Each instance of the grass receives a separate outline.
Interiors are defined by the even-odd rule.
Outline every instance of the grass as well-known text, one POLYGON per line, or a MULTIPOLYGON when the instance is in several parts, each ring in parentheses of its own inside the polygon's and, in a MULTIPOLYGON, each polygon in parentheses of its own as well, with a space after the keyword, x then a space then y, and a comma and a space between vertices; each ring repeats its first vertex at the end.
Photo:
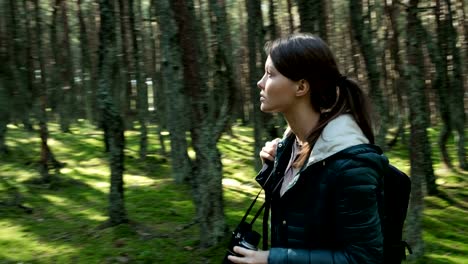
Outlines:
MULTIPOLYGON (((107 211, 109 180, 109 170, 106 157, 103 153, 102 134, 87 123, 82 122, 72 127, 72 134, 60 133, 57 124, 50 124, 50 145, 58 160, 67 164, 56 176, 58 180, 52 185, 33 184, 33 180, 38 178, 37 162, 39 158, 39 139, 37 133, 26 132, 17 126, 8 125, 7 144, 11 152, 0 159, 0 203, 0 234, 0 263, 201 263, 220 263, 224 253, 224 243, 212 248, 202 249, 198 247, 198 225, 193 224, 195 210, 191 197, 190 186, 174 184, 170 176, 170 165, 165 158, 158 155, 158 142, 153 134, 149 137, 149 158, 145 161, 138 160, 138 132, 126 131, 126 170, 124 175, 126 208, 132 224, 104 229, 97 228, 107 220, 107 211), (17 207, 4 205, 12 202, 16 194, 19 201, 25 206, 32 209, 32 214, 17 207)), ((449 171, 440 164, 439 155, 434 145, 434 165, 439 181, 442 195, 438 197, 426 197, 423 226, 427 252, 426 263, 468 263, 468 243, 466 213, 468 209, 468 189, 466 185, 466 173, 449 171)), ((251 128, 234 127, 234 137, 223 136, 218 144, 223 158, 225 211, 227 223, 232 229, 240 219, 255 193, 259 190, 253 179, 255 172, 253 168, 253 142, 251 128)), ((390 161, 404 170, 409 171, 408 153, 400 143, 389 154, 390 161)), ((437 130, 431 130, 430 134, 433 139, 437 136, 437 130)), ((450 153, 455 153, 452 142, 450 153)))

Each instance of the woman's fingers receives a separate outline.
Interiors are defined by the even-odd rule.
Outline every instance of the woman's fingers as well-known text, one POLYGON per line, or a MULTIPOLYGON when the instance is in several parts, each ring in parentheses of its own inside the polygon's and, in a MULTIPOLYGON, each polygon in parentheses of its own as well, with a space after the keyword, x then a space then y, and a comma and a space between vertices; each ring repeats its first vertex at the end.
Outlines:
POLYGON ((242 257, 238 257, 233 255, 228 256, 228 258, 231 262, 236 263, 240 263, 238 264, 244 263, 248 263, 247 260, 248 260, 246 257, 250 256, 253 251, 237 246, 236 245, 233 249, 234 252, 238 254, 242 255, 242 257))
POLYGON ((264 147, 262 149, 259 154, 260 158, 264 161, 269 160, 273 162, 276 154, 276 149, 277 145, 280 140, 281 139, 277 138, 276 139, 266 142, 264 147))
POLYGON ((252 255, 253 251, 254 252, 256 251, 249 250, 242 247, 237 246, 236 245, 233 249, 235 253, 242 255, 245 257, 252 255))

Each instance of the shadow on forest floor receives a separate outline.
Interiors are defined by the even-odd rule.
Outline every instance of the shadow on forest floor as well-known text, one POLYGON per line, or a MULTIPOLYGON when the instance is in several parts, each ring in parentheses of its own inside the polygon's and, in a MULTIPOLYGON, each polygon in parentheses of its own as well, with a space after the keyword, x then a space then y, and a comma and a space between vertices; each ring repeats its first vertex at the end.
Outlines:
MULTIPOLYGON (((144 161, 137 159, 138 133, 130 131, 126 134, 127 140, 125 182, 126 209, 130 220, 130 224, 104 229, 98 229, 107 219, 109 171, 101 140, 102 135, 86 127, 73 130, 73 134, 60 134, 55 126, 51 126, 51 146, 58 160, 68 163, 60 172, 58 184, 51 190, 48 185, 33 185, 28 182, 38 177, 37 167, 39 140, 35 135, 10 126, 7 136, 7 143, 11 152, 0 162, 0 201, 8 198, 7 192, 21 194, 21 204, 33 209, 30 214, 19 208, 0 205, 0 263, 127 263, 219 263, 224 254, 227 240, 215 247, 204 249, 199 248, 199 226, 195 220, 195 210, 192 199, 190 185, 176 185, 170 177, 170 164, 165 158, 155 154, 159 151, 156 139, 150 137, 149 157, 144 161)), ((438 175, 447 183, 440 185, 441 193, 440 197, 430 196, 425 198, 426 208, 424 212, 424 236, 426 243, 427 263, 467 263, 467 252, 466 213, 468 206, 468 188, 457 178, 465 176, 455 172, 448 172, 438 175)), ((222 137, 219 146, 223 159, 225 211, 227 224, 230 230, 237 224, 259 188, 254 179, 252 139, 248 137, 252 131, 247 128, 238 127, 234 130, 238 137, 222 137)), ((390 153, 390 159, 404 167, 407 162, 407 154, 401 146, 390 153)), ((256 223, 255 229, 261 230, 260 224, 256 223)))

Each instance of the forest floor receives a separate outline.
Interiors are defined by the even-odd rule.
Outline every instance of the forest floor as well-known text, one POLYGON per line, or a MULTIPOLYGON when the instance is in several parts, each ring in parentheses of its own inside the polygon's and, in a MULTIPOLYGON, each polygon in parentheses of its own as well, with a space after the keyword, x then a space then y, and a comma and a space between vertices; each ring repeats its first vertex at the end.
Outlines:
MULTIPOLYGON (((38 184, 39 138, 37 132, 26 132, 20 127, 9 124, 6 141, 11 153, 0 158, 0 264, 13 263, 211 263, 220 263, 225 253, 225 244, 206 249, 198 248, 198 226, 194 220, 195 209, 192 202, 190 186, 174 184, 170 176, 170 165, 165 158, 159 155, 159 145, 153 133, 149 138, 149 155, 145 161, 138 160, 138 131, 126 131, 125 189, 125 204, 130 224, 105 229, 101 228, 107 217, 109 174, 106 156, 103 152, 102 133, 84 121, 72 127, 72 133, 60 133, 57 124, 50 124, 50 146, 58 160, 67 164, 55 175, 53 184, 38 184)), ((439 197, 426 197, 423 223, 426 254, 425 263, 468 263, 468 196, 467 173, 446 169, 441 165, 437 145, 433 144, 434 167, 441 193, 439 197)), ((256 173, 253 167, 253 141, 251 128, 237 126, 233 128, 234 136, 223 136, 219 144, 224 166, 224 204, 227 223, 231 229, 236 225, 259 187, 253 180, 256 173)), ((408 173, 409 167, 408 154, 403 145, 399 143, 388 155, 392 163, 408 173)), ((436 142, 437 131, 430 129, 431 142, 436 142)), ((456 152, 452 141, 449 152, 454 156, 456 152)))

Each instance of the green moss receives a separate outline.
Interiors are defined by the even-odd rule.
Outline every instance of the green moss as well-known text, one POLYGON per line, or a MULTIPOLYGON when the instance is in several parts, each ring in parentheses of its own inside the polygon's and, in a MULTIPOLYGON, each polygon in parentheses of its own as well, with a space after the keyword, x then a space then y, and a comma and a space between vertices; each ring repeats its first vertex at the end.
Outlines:
MULTIPOLYGON (((59 180, 53 186, 31 184, 31 180, 38 178, 39 142, 38 134, 26 132, 14 125, 9 125, 6 142, 12 152, 0 161, 0 201, 11 200, 16 193, 20 195, 22 204, 33 209, 31 215, 17 207, 0 205, 0 263, 117 263, 121 262, 138 263, 219 263, 223 256, 229 237, 215 247, 204 249, 198 247, 199 228, 195 223, 195 207, 192 200, 190 186, 174 184, 170 176, 170 164, 165 158, 158 155, 160 148, 158 138, 153 134, 149 135, 148 157, 145 162, 138 159, 138 130, 126 131, 125 192, 126 206, 130 224, 104 229, 100 228, 107 218, 107 211, 109 180, 109 170, 106 156, 103 152, 102 133, 86 122, 82 121, 71 127, 72 134, 60 133, 58 124, 50 123, 50 142, 56 158, 67 165, 56 176, 59 180)), ((466 231, 466 213, 468 206, 468 189, 465 182, 466 174, 446 170, 439 164, 438 149, 434 146, 433 158, 442 193, 441 197, 426 197, 423 225, 427 256, 421 263, 468 263, 468 235, 466 231)), ((223 135, 218 146, 222 155, 224 177, 223 181, 226 221, 230 229, 234 228, 259 189, 255 181, 252 129, 248 127, 234 126, 234 137, 223 135)), ((409 173, 408 153, 403 144, 397 144, 388 155, 393 164, 409 173)), ((437 129, 428 131, 433 141, 438 134, 437 129)), ((451 142, 448 149, 453 157, 456 150, 451 142)), ((261 231, 260 221, 254 228, 261 231)), ((149 127, 150 132, 156 131, 155 127, 149 127)), ((165 148, 169 149, 168 141, 165 148)))

